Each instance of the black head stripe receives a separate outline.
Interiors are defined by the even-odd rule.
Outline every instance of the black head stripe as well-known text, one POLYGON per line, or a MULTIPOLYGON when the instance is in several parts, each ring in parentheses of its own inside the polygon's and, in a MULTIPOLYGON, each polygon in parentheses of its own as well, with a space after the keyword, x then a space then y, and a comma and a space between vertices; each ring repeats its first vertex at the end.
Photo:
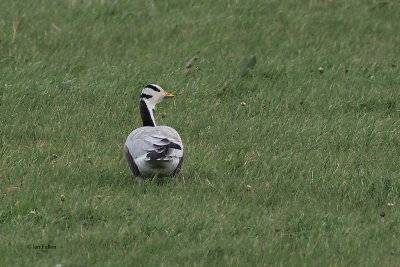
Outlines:
POLYGON ((148 85, 144 88, 148 88, 158 92, 160 92, 160 89, 155 86, 150 84, 151 85, 148 85))
POLYGON ((142 93, 140 97, 141 98, 149 99, 153 97, 154 96, 150 95, 142 93))

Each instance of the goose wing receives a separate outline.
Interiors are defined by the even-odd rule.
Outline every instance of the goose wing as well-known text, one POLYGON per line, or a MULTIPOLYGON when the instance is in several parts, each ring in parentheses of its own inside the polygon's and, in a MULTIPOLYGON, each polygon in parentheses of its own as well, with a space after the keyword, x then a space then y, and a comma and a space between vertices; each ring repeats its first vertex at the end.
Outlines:
POLYGON ((177 131, 171 127, 165 126, 157 126, 155 127, 142 127, 135 130, 129 135, 127 139, 125 144, 133 158, 138 158, 146 154, 149 159, 157 159, 180 158, 183 156, 184 152, 183 144, 181 139, 177 131))

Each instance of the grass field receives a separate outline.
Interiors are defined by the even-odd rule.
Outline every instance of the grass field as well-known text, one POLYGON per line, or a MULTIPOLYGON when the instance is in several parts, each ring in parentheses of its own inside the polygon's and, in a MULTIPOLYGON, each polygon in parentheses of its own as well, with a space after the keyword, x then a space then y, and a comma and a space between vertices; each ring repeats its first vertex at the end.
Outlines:
POLYGON ((362 0, 212 1, 155 0, 151 1, 105 0, 25 1, 1 0, 0 8, 0 266, 7 266, 172 266, 261 265, 324 266, 329 265, 398 266, 400 259, 400 70, 399 1, 362 0), (123 154, 123 145, 128 134, 141 125, 138 106, 140 91, 147 83, 155 83, 177 96, 158 105, 157 124, 171 126, 179 131, 186 147, 186 158, 182 174, 178 180, 150 180, 139 185, 131 175, 123 154), (245 59, 256 55, 256 65, 245 75, 241 75, 245 59), (189 75, 184 74, 184 66, 197 52, 199 57, 189 75))

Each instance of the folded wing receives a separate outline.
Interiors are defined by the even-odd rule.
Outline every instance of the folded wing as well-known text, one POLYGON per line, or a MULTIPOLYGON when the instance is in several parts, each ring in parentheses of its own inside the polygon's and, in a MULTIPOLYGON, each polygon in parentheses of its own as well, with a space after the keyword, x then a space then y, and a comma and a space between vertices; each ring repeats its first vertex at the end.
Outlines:
POLYGON ((170 160, 176 158, 180 158, 183 156, 184 150, 181 138, 175 129, 167 126, 159 126, 155 127, 142 127, 137 129, 130 134, 127 139, 125 144, 133 158, 139 158, 146 154, 146 160, 170 160))

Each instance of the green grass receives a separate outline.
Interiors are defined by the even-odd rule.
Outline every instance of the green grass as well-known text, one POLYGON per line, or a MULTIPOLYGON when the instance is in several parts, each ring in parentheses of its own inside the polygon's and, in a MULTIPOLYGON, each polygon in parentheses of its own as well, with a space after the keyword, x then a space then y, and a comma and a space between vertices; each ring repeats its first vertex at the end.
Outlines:
POLYGON ((109 1, 105 0, 79 1, 22 1, 2 0, 0 4, 0 216, 0 266, 117 266, 138 265, 142 266, 289 265, 315 266, 334 265, 398 265, 400 258, 400 169, 400 119, 400 45, 399 2, 395 1, 362 0, 214 1, 109 1), (177 96, 158 105, 158 115, 165 111, 166 117, 157 116, 158 124, 170 125, 179 131, 186 147, 186 161, 179 180, 147 181, 139 185, 132 177, 122 151, 126 136, 141 124, 138 107, 139 90, 148 83, 156 83, 177 96), (244 58, 256 55, 257 63, 247 76, 241 76, 244 58), (199 50, 199 56, 190 75, 183 75, 185 65, 199 50), (56 245, 55 249, 31 249, 32 245, 56 245), (19 186, 21 190, 5 190, 10 186, 19 186))

